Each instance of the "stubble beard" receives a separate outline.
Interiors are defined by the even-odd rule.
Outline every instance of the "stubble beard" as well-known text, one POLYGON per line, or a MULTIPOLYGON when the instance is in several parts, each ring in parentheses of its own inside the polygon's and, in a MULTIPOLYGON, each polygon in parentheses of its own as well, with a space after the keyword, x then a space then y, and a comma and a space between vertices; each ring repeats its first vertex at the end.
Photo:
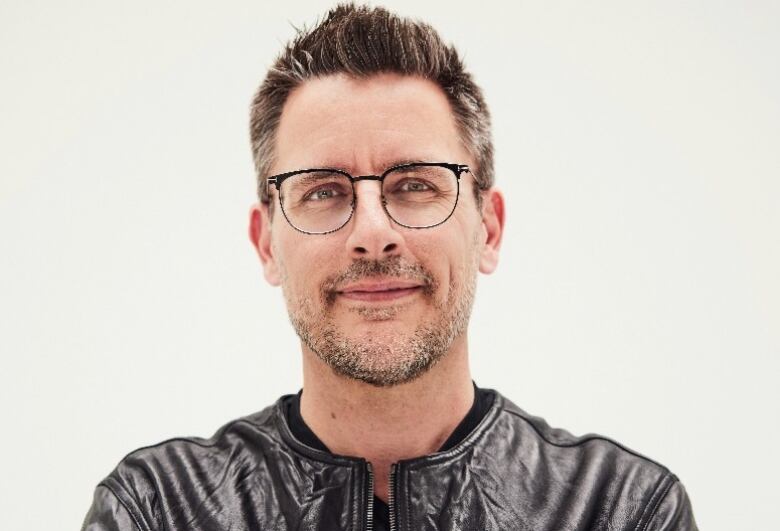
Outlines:
MULTIPOLYGON (((383 260, 357 259, 342 273, 328 277, 321 283, 318 301, 304 295, 291 295, 288 282, 282 283, 291 323, 302 342, 337 374, 379 387, 388 387, 410 382, 425 373, 445 357, 455 339, 466 331, 475 295, 477 266, 476 259, 464 265, 461 272, 462 284, 457 286, 453 277, 450 281, 446 300, 437 300, 439 282, 423 265, 411 263, 396 255, 383 260), (434 308, 437 318, 419 323, 414 330, 406 334, 370 333, 358 338, 350 337, 333 322, 332 310, 336 302, 336 287, 343 283, 378 276, 411 280, 422 283, 421 296, 434 308)), ((359 306, 350 310, 368 321, 385 321, 395 317, 406 309, 402 304, 378 308, 359 306)))

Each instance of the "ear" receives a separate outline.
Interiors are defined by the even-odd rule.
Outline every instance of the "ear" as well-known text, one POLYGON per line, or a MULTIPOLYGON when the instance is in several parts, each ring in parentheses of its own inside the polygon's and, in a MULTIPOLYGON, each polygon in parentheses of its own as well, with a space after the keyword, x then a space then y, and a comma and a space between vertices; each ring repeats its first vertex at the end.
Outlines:
POLYGON ((483 194, 482 213, 482 222, 485 233, 485 239, 481 253, 479 267, 479 271, 485 274, 490 274, 495 270, 498 264, 499 252, 503 234, 505 220, 504 213, 504 200, 500 191, 494 188, 490 188, 483 194))
POLYGON ((274 286, 280 285, 281 279, 278 263, 273 251, 273 247, 271 244, 271 233, 270 214, 268 204, 262 203, 256 203, 251 207, 249 217, 249 236, 251 241, 257 252, 264 269, 264 276, 268 283, 274 286))

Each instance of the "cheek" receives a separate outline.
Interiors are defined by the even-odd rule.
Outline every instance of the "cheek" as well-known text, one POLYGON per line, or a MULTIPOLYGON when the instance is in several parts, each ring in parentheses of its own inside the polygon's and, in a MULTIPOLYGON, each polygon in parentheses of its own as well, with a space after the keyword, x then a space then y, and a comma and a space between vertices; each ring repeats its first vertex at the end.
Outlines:
POLYGON ((450 291, 454 290, 457 291, 474 282, 478 269, 481 245, 480 246, 481 226, 468 225, 464 225, 456 240, 451 242, 446 251, 449 258, 448 262, 449 268, 449 285, 450 291))
POLYGON ((483 230, 483 226, 481 217, 473 204, 463 204, 463 210, 458 213, 461 215, 451 217, 452 224, 446 240, 451 252, 457 255, 461 258, 460 262, 467 262, 474 250, 474 245, 477 240, 478 242, 483 230))
POLYGON ((287 297, 302 298, 312 298, 316 296, 325 277, 335 270, 333 249, 331 245, 317 241, 318 236, 307 236, 299 237, 295 237, 277 241, 275 246, 282 279, 283 288, 287 297))

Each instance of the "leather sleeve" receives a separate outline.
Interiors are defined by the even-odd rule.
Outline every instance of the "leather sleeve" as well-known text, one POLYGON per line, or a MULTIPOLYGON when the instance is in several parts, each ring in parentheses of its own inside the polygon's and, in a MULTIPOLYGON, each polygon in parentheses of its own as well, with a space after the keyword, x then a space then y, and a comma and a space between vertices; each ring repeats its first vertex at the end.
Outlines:
POLYGON ((699 531, 694 518, 690 501, 684 487, 680 481, 676 480, 669 489, 659 504, 647 526, 645 531, 699 531))
POLYGON ((82 531, 142 531, 136 523, 133 517, 128 510, 112 491, 104 485, 99 485, 95 490, 93 502, 86 516, 82 527, 82 531))

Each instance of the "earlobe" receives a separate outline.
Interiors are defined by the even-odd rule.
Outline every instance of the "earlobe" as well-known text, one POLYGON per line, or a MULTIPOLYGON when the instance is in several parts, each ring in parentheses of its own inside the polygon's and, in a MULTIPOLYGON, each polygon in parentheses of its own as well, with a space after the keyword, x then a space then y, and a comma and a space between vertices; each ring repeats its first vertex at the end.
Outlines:
POLYGON ((494 188, 491 188, 484 193, 482 209, 482 222, 486 237, 481 252, 479 268, 480 272, 487 274, 494 272, 498 264, 499 252, 503 234, 505 218, 504 215, 504 201, 501 192, 494 188))
POLYGON ((249 217, 249 234, 250 240, 255 248, 262 264, 266 281, 273 286, 278 286, 281 282, 278 265, 271 242, 271 235, 270 212, 267 204, 261 203, 256 203, 251 207, 249 217))

